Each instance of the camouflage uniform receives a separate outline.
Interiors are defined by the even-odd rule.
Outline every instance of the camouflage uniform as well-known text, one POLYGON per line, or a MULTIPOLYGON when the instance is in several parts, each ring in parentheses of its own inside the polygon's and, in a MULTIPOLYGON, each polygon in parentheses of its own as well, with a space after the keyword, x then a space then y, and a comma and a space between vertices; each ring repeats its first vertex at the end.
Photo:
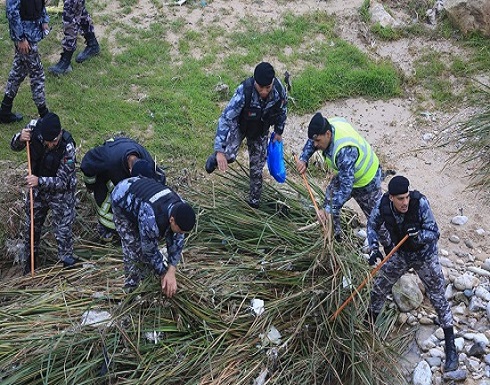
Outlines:
POLYGON ((157 179, 164 185, 166 181, 164 171, 156 167, 151 155, 142 145, 131 139, 123 137, 119 137, 107 140, 103 145, 95 147, 87 152, 83 158, 81 164, 81 170, 84 174, 83 179, 88 190, 93 191, 96 204, 99 223, 108 229, 114 230, 115 229, 111 207, 110 194, 115 186, 122 180, 130 177, 130 171, 128 165, 128 156, 134 155, 141 159, 148 161, 157 171, 157 179))
POLYGON ((168 257, 168 263, 176 267, 181 258, 184 242, 184 234, 172 232, 168 221, 172 207, 177 203, 182 201, 180 197, 168 187, 152 179, 135 177, 122 180, 114 189, 111 195, 114 221, 121 240, 124 255, 125 287, 132 288, 138 285, 141 280, 147 275, 147 267, 151 267, 156 275, 163 276, 167 270, 167 263, 158 248, 160 239, 164 237, 166 241, 168 257), (141 198, 141 194, 132 190, 132 184, 142 180, 147 184, 158 184, 157 191, 167 193, 161 212, 158 216, 159 211, 153 205, 141 198), (167 218, 160 226, 158 222, 161 217, 167 218))
MULTIPOLYGON (((355 199, 365 215, 368 219, 376 204, 382 195, 381 184, 381 179, 382 173, 381 168, 378 169, 372 181, 365 186, 360 188, 354 188, 354 182, 355 164, 359 156, 358 148, 347 146, 339 151, 336 158, 336 164, 338 168, 338 173, 331 180, 326 189, 324 203, 324 209, 333 216, 333 220, 334 230, 336 234, 341 233, 340 214, 340 210, 351 197, 355 199)), ((307 163, 315 151, 314 140, 308 139, 300 156, 300 160, 307 163)), ((382 227, 380 231, 381 242, 385 247, 391 244, 388 232, 382 227)), ((327 149, 323 151, 323 156, 331 158, 334 145, 333 139, 327 149)), ((334 138, 335 128, 332 123, 332 138, 334 138)))
MULTIPOLYGON (((217 129, 214 146, 215 151, 223 153, 230 164, 235 160, 240 146, 247 134, 240 126, 240 118, 245 105, 246 96, 244 90, 244 82, 236 90, 232 98, 220 116, 217 129)), ((254 206, 258 206, 261 196, 263 179, 262 174, 267 155, 268 126, 258 137, 253 138, 247 137, 247 143, 249 158, 250 182, 249 203, 254 206)), ((274 78, 274 82, 279 82, 281 92, 274 85, 266 100, 262 100, 253 86, 249 107, 261 109, 263 115, 269 113, 276 104, 280 102, 280 111, 272 123, 274 126, 274 132, 280 135, 283 133, 287 116, 287 94, 279 79, 274 78)))
MULTIPOLYGON (((41 137, 35 128, 29 143, 31 156, 32 174, 38 176, 38 186, 33 187, 34 207, 34 249, 37 262, 39 254, 39 246, 42 228, 49 209, 51 211, 53 231, 58 245, 58 260, 65 262, 73 258, 73 244, 72 225, 75 218, 75 192, 76 188, 75 151, 75 145, 69 133, 64 131, 57 148, 50 150, 45 148, 41 137)), ((25 240, 25 255, 26 261, 30 253, 30 246, 31 242, 30 235, 30 194, 27 194, 26 205, 25 240)), ((19 140, 21 133, 16 133, 11 142, 11 148, 15 151, 21 151, 26 147, 26 143, 19 140)))
MULTIPOLYGON (((410 238, 404 243, 410 247, 400 248, 381 268, 379 275, 375 278, 371 295, 371 312, 379 315, 387 296, 398 279, 410 269, 414 269, 424 284, 428 296, 437 313, 442 329, 452 327, 453 319, 450 307, 445 295, 445 281, 440 264, 437 251, 437 243, 440 233, 428 201, 424 195, 420 194, 417 225, 420 229, 418 234, 414 239, 410 238)), ((369 244, 371 248, 377 247, 377 233, 382 224, 386 222, 386 218, 382 211, 382 200, 380 200, 369 218, 367 231, 369 244)), ((398 228, 393 230, 388 227, 391 236, 394 241, 399 241, 404 228, 407 215, 397 212, 389 201, 391 214, 398 228)), ((409 207, 415 204, 415 200, 411 197, 409 207)), ((388 192, 382 197, 387 198, 388 192)))
POLYGON ((7 0, 7 17, 9 24, 10 36, 15 44, 15 53, 12 67, 8 78, 5 92, 5 96, 11 99, 15 98, 21 84, 27 75, 29 75, 32 96, 33 100, 40 111, 44 111, 46 105, 45 90, 45 77, 43 65, 42 65, 37 43, 44 38, 42 27, 42 23, 49 23, 49 18, 44 7, 40 18, 36 20, 22 20, 20 10, 22 0, 7 0), (22 54, 17 48, 17 44, 25 38, 30 45, 30 52, 26 54, 22 54))
POLYGON ((85 6, 85 0, 65 0, 62 17, 63 23, 64 37, 62 41, 62 47, 64 50, 72 52, 76 50, 77 37, 80 32, 84 37, 89 33, 94 33, 94 28, 92 20, 85 6))

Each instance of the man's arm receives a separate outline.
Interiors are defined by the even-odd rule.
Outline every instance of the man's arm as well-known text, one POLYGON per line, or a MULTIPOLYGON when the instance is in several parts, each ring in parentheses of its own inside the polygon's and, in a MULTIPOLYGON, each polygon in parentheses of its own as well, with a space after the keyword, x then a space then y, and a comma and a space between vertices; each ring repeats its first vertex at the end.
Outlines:
POLYGON ((245 104, 245 97, 243 87, 241 84, 236 90, 232 98, 223 111, 218 121, 218 125, 216 135, 215 137, 214 150, 218 152, 223 152, 224 150, 229 131, 238 129, 239 117, 245 104))
POLYGON ((425 197, 421 197, 419 204, 419 216, 421 219, 421 229, 416 237, 415 242, 422 244, 427 244, 438 241, 440 234, 435 218, 431 209, 428 201, 425 197))

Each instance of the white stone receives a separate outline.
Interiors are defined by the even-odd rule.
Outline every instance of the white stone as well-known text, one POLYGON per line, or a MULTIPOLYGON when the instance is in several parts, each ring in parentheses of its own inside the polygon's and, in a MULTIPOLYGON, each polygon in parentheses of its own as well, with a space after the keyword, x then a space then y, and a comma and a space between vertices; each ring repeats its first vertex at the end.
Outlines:
POLYGON ((459 215, 452 218, 451 223, 458 225, 463 225, 467 223, 468 221, 468 217, 460 215, 459 215))
POLYGON ((476 333, 473 340, 476 343, 480 343, 485 345, 486 347, 489 343, 489 341, 488 338, 484 335, 486 334, 480 333, 476 333))
POLYGON ((251 302, 251 307, 254 313, 258 316, 262 315, 264 312, 265 311, 264 306, 264 301, 260 299, 252 299, 251 302))
POLYGON ((490 301, 490 292, 480 285, 476 287, 475 291, 475 295, 485 301, 490 301))
POLYGON ((481 228, 478 229, 474 231, 480 236, 484 236, 485 234, 485 230, 481 228))
POLYGON ((465 342, 464 338, 460 337, 459 337, 455 339, 455 345, 458 352, 459 352, 463 351, 465 342))
POLYGON ((442 349, 438 348, 433 348, 429 350, 429 354, 434 357, 444 357, 445 355, 444 351, 442 349))
POLYGON ((365 239, 367 238, 367 234, 366 230, 362 229, 361 229, 355 234, 360 238, 365 239))
POLYGON ((431 385, 432 383, 432 374, 431 369, 428 363, 424 360, 423 360, 419 362, 419 363, 416 367, 413 373, 413 376, 412 381, 413 385, 431 385))
POLYGON ((439 254, 441 254, 443 256, 448 256, 449 254, 449 252, 447 250, 443 249, 439 249, 439 254))
POLYGON ((468 289, 469 290, 473 289, 474 287, 478 285, 480 281, 479 280, 478 278, 471 275, 465 273, 465 274, 462 275, 457 277, 456 278, 453 283, 454 287, 459 290, 463 291, 468 289))
POLYGON ((475 267, 476 266, 470 266, 466 269, 470 272, 472 272, 481 276, 488 277, 490 277, 490 272, 487 270, 475 267))
POLYGON ((101 326, 105 327, 110 326, 112 322, 111 319, 111 314, 106 311, 100 310, 91 310, 85 311, 82 315, 81 326, 86 326, 97 327, 101 326))

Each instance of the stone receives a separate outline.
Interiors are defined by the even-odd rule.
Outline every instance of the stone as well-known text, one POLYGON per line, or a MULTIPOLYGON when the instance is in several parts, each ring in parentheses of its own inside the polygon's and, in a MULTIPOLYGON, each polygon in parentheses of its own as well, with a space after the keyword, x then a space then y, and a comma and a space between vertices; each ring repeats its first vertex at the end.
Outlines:
POLYGON ((394 300, 401 312, 407 312, 418 308, 421 304, 423 300, 423 295, 418 286, 418 284, 414 276, 406 274, 401 277, 393 287, 392 291, 394 300))
POLYGON ((412 380, 413 385, 431 385, 432 383, 432 374, 431 369, 428 363, 424 360, 423 360, 418 363, 418 364, 414 370, 412 380))
POLYGON ((459 215, 452 218, 451 223, 458 225, 463 225, 467 223, 468 221, 468 217, 460 215, 459 215))
POLYGON ((467 375, 467 374, 466 370, 454 370, 456 371, 447 372, 443 374, 443 379, 446 381, 462 381, 466 379, 467 375))
POLYGON ((455 236, 454 234, 450 236, 449 239, 450 242, 456 244, 460 243, 460 239, 456 234, 455 236))
POLYGON ((468 353, 469 356, 482 357, 485 353, 485 346, 483 343, 479 342, 472 345, 469 350, 468 353))
POLYGON ((464 274, 459 276, 454 280, 453 284, 456 289, 463 291, 467 289, 472 289, 477 286, 480 282, 478 278, 466 273, 464 274))
POLYGON ((490 37, 490 2, 487 0, 446 0, 444 7, 447 15, 452 24, 456 26, 464 35, 474 32, 478 32, 485 36, 490 37))

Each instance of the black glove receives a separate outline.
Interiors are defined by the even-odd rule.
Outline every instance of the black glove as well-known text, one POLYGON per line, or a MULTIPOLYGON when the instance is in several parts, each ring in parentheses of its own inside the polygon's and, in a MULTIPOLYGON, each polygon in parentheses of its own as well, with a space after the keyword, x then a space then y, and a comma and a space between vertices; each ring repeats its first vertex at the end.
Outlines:
POLYGON ((388 245, 390 246, 383 246, 384 252, 386 257, 390 252, 391 252, 394 247, 393 244, 388 245))
POLYGON ((419 232, 419 229, 415 227, 409 227, 408 229, 407 227, 406 234, 410 236, 409 237, 413 238, 417 236, 419 232))
POLYGON ((383 260, 383 256, 379 250, 380 249, 376 249, 372 251, 371 251, 368 262, 370 266, 374 266, 376 263, 378 259, 383 260))

